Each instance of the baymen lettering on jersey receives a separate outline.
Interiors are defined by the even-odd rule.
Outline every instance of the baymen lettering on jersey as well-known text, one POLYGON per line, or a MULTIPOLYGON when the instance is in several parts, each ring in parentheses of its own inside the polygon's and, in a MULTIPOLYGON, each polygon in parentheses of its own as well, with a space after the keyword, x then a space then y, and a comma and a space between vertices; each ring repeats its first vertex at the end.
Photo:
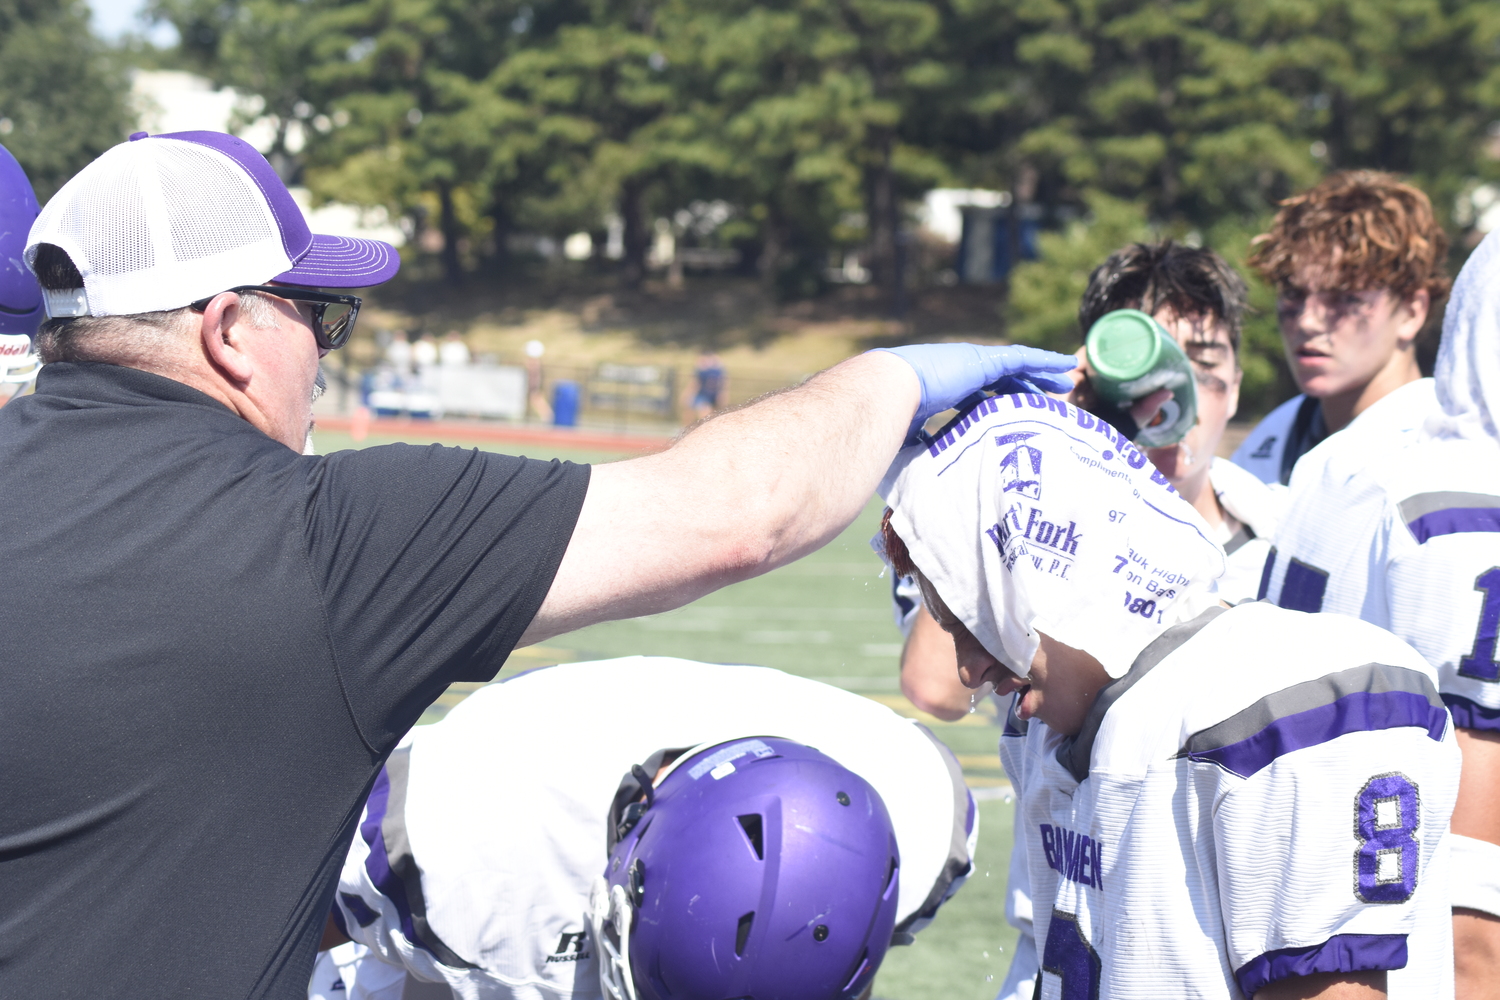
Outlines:
POLYGON ((1100 841, 1060 826, 1042 823, 1039 828, 1043 850, 1048 866, 1068 880, 1097 889, 1102 889, 1103 857, 1103 845, 1100 841))

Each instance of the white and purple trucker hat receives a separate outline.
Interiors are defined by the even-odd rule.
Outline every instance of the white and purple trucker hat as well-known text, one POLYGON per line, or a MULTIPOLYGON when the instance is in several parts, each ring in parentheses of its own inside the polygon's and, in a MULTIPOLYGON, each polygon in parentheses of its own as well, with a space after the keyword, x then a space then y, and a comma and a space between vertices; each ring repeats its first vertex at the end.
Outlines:
POLYGON ((189 131, 150 136, 142 131, 107 151, 67 182, 47 204, 30 230, 25 251, 26 264, 33 267, 39 244, 55 244, 67 253, 83 277, 84 289, 44 292, 49 317, 128 315, 176 309, 233 287, 275 281, 320 288, 352 288, 376 285, 393 277, 401 264, 395 248, 381 241, 313 234, 281 179, 261 153, 241 138, 214 131, 189 131))

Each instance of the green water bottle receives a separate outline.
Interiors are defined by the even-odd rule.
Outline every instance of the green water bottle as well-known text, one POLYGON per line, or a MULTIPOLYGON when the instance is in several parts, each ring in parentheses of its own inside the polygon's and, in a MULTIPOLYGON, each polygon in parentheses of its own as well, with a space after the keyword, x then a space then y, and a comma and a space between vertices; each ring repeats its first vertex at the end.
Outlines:
POLYGON ((1182 440, 1196 423, 1196 384, 1191 364, 1171 335, 1150 315, 1135 309, 1121 309, 1103 315, 1088 332, 1085 343, 1087 359, 1092 371, 1091 381, 1099 397, 1125 410, 1138 400, 1164 387, 1174 392, 1150 424, 1141 428, 1134 442, 1145 449, 1172 445, 1182 440))

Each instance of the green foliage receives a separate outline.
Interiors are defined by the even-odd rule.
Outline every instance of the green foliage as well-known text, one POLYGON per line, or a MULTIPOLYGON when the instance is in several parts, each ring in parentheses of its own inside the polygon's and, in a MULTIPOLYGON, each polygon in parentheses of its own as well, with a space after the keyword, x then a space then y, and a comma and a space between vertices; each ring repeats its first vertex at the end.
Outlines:
MULTIPOLYGON (((1011 158, 1036 170, 1044 203, 1089 205, 1091 222, 1043 239, 1042 260, 1017 270, 1010 305, 1013 335, 1036 343, 1073 344, 1077 337, 1067 317, 1089 267, 1119 243, 1102 195, 1141 205, 1153 233, 1200 239, 1239 265, 1280 199, 1310 185, 1330 168, 1371 167, 1406 174, 1429 193, 1440 216, 1447 218, 1466 184, 1500 175, 1500 165, 1486 149, 1486 126, 1500 115, 1500 8, 1467 0, 1303 0, 1268 4, 1261 0, 1016 0, 1006 4, 1019 32, 1012 52, 1024 71, 992 105, 1004 108, 1015 130, 1011 158)), ((1244 336, 1242 411, 1260 413, 1290 389, 1273 318, 1271 292, 1252 280, 1252 306, 1244 336)))
POLYGON ((14 155, 26 171, 40 200, 45 202, 72 174, 125 137, 132 118, 125 102, 125 72, 110 52, 88 32, 89 11, 83 0, 0 0, 0 142, 14 155))
MULTIPOLYGON (((512 227, 559 236, 582 228, 600 234, 606 212, 625 220, 627 273, 639 277, 653 221, 696 199, 725 199, 735 207, 729 233, 770 283, 786 290, 814 288, 830 250, 860 245, 881 283, 893 285, 903 202, 938 184, 1011 189, 1046 210, 1051 224, 1088 213, 1047 241, 1044 262, 1018 272, 1011 314, 1016 334, 1043 343, 1064 335, 1067 296, 1117 231, 1196 235, 1234 258, 1281 199, 1335 168, 1367 166, 1407 173, 1427 190, 1446 219, 1459 196, 1500 173, 1487 130, 1500 113, 1500 7, 1470 0, 500 0, 154 0, 154 12, 179 27, 183 58, 224 82, 258 94, 283 128, 274 159, 287 176, 303 176, 316 193, 439 220, 451 277, 465 266, 455 247, 490 240, 498 253, 512 227)), ((1280 375, 1256 318, 1246 382, 1270 391, 1280 375)))
POLYGON ((1090 274, 1113 251, 1126 244, 1153 238, 1144 207, 1140 202, 1128 202, 1098 191, 1088 194, 1089 215, 1071 222, 1060 232, 1039 235, 1040 260, 1023 263, 1013 273, 1008 305, 1010 316, 1008 335, 1018 342, 1069 353, 1081 346, 1083 333, 1078 326, 1077 311, 1090 274))

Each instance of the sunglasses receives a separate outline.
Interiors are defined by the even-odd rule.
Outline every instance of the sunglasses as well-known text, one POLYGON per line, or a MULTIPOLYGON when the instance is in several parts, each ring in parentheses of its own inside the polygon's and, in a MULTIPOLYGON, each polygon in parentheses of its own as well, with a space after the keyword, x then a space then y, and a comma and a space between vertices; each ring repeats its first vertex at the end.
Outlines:
MULTIPOLYGON (((345 345, 352 333, 362 300, 359 296, 326 292, 293 286, 275 285, 242 285, 225 290, 232 293, 258 292, 295 303, 303 319, 308 322, 318 346, 324 350, 336 350, 345 345)), ((191 309, 204 311, 215 296, 210 296, 189 304, 191 309)))

